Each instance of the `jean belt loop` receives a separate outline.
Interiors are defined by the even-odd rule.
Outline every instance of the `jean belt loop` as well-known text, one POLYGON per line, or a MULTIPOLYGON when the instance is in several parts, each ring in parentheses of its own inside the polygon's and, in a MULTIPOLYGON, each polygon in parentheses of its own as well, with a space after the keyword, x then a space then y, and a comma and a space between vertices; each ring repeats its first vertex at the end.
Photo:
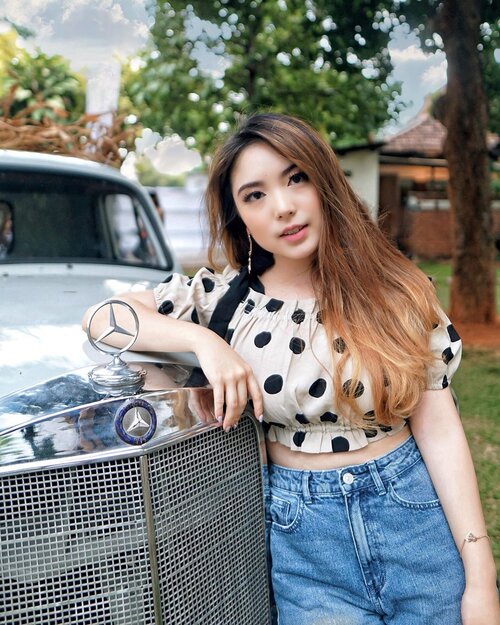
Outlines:
POLYGON ((371 476, 376 488, 378 495, 385 495, 387 492, 379 473, 375 461, 372 460, 367 463, 371 476))
POLYGON ((303 498, 305 503, 308 504, 312 502, 309 486, 310 472, 305 470, 303 471, 302 472, 302 492, 303 498))

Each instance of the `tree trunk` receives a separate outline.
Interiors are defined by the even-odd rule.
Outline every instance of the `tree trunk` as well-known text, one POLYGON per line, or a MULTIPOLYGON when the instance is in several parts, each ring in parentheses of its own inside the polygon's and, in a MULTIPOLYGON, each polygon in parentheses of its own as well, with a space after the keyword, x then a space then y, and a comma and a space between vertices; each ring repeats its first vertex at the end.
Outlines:
POLYGON ((488 116, 479 55, 480 0, 444 0, 436 19, 436 29, 442 37, 448 65, 447 74, 447 88, 442 122, 448 130, 444 146, 444 153, 448 163, 449 175, 449 197, 454 223, 454 238, 453 271, 451 287, 450 314, 453 320, 459 322, 493 323, 495 319, 494 260, 493 228, 490 198, 489 159, 486 142, 488 116))

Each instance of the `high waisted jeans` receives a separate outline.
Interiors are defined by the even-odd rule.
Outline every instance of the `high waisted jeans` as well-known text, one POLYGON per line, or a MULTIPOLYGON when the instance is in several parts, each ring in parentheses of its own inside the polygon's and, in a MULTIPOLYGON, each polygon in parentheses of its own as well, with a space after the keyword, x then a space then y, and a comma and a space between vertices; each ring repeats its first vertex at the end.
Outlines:
POLYGON ((270 555, 271 577, 279 625, 460 625, 460 598, 464 590, 464 573, 461 560, 430 478, 414 439, 410 437, 398 447, 381 457, 363 464, 325 471, 294 470, 271 464, 264 475, 267 533, 270 555))

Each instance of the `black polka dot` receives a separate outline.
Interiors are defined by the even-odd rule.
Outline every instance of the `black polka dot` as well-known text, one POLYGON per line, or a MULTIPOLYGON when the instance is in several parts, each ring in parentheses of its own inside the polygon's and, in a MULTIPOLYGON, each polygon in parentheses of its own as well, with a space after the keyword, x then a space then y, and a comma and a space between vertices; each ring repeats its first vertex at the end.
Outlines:
POLYGON ((343 392, 345 395, 352 396, 356 398, 360 397, 364 392, 364 385, 359 380, 353 392, 351 388, 352 384, 352 380, 350 379, 343 383, 343 392))
POLYGON ((283 306, 284 302, 280 300, 272 298, 268 302, 265 307, 269 312, 276 312, 281 309, 282 305, 283 306))
POLYGON ((294 322, 298 324, 302 323, 304 321, 305 317, 305 313, 302 309, 298 309, 293 312, 293 313, 291 317, 294 322))
POLYGON ((194 308, 192 313, 191 315, 191 319, 193 323, 199 324, 199 319, 198 314, 196 308, 194 308))
POLYGON ((255 306, 255 302, 251 299, 249 299, 246 304, 244 310, 245 314, 246 312, 247 314, 251 312, 255 306))
POLYGON ((279 393, 282 389, 283 385, 283 379, 281 375, 276 374, 270 376, 265 380, 264 385, 264 390, 269 394, 275 394, 279 393))
POLYGON ((212 279, 208 278, 203 278, 202 281, 204 288, 205 292, 209 293, 209 292, 213 291, 215 287, 215 283, 212 279))
POLYGON ((169 300, 165 300, 158 308, 158 312, 165 315, 169 314, 174 310, 174 306, 173 302, 169 300))
POLYGON ((342 353, 346 350, 346 345, 344 341, 340 336, 333 341, 333 348, 336 352, 341 353, 342 353))
POLYGON ((365 421, 374 421, 375 417, 375 411, 373 410, 366 412, 363 417, 365 421))
POLYGON ((316 314, 316 319, 317 323, 323 324, 321 323, 323 323, 322 319, 322 315, 321 311, 318 311, 317 316, 316 314))
POLYGON ((303 414, 299 413, 295 415, 295 419, 300 423, 305 425, 310 423, 306 416, 303 414))
POLYGON ((387 433, 391 431, 392 431, 392 427, 388 425, 381 424, 380 423, 379 428, 382 432, 387 433))
POLYGON ((323 422, 329 422, 336 423, 338 419, 337 415, 331 412, 327 411, 320 416, 320 420, 323 422))
POLYGON ((433 322, 432 324, 432 328, 433 330, 439 327, 439 323, 437 322, 433 322))
POLYGON ((289 347, 291 351, 295 354, 299 354, 303 352, 305 348, 305 341, 299 338, 295 337, 290 340, 289 347))
POLYGON ((172 280, 173 276, 173 274, 171 274, 164 279, 166 280, 163 280, 163 283, 168 283, 172 280))
POLYGON ((213 268, 209 267, 205 267, 206 270, 213 274, 215 274, 215 270, 213 268))
POLYGON ((451 349, 452 348, 447 347, 442 353, 442 359, 445 364, 447 364, 453 359, 454 355, 451 349))
POLYGON ((228 344, 230 344, 234 333, 234 329, 228 329, 225 336, 225 339, 228 344))
POLYGON ((293 438, 293 442, 297 447, 301 447, 306 436, 306 434, 307 433, 298 431, 294 433, 293 438))
POLYGON ((347 451, 350 449, 350 445, 348 440, 344 437, 340 436, 338 436, 331 440, 332 451, 335 452, 342 452, 347 451))
POLYGON ((193 280, 192 278, 188 280, 187 285, 190 286, 191 286, 193 280))
POLYGON ((448 387, 449 383, 446 375, 443 377, 442 386, 443 389, 448 387))
POLYGON ((447 331, 451 341, 453 342, 461 340, 460 339, 460 337, 458 333, 452 324, 447 325, 447 331))
POLYGON ((310 386, 309 390, 309 394, 314 397, 318 398, 322 396, 324 394, 327 385, 326 380, 325 380, 321 378, 317 380, 310 386))
POLYGON ((371 428, 369 429, 365 429, 364 431, 366 438, 373 438, 377 436, 378 432, 376 429, 371 429, 371 428))
POLYGON ((259 348, 261 348, 268 344, 271 340, 272 336, 270 332, 261 332, 255 337, 254 342, 255 346, 259 348))

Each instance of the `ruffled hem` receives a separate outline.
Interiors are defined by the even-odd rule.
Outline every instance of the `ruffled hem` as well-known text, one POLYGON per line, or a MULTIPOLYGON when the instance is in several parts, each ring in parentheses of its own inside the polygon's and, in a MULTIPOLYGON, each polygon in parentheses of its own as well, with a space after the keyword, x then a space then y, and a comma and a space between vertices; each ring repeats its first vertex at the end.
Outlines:
POLYGON ((270 425, 266 435, 267 439, 272 442, 278 442, 294 451, 299 451, 307 453, 326 453, 351 451, 365 447, 373 442, 395 434, 402 430, 406 422, 402 420, 396 424, 387 432, 377 428, 377 436, 367 436, 367 432, 372 434, 374 430, 365 430, 361 428, 344 428, 330 429, 320 426, 316 428, 312 426, 302 429, 292 429, 274 425, 270 425))

